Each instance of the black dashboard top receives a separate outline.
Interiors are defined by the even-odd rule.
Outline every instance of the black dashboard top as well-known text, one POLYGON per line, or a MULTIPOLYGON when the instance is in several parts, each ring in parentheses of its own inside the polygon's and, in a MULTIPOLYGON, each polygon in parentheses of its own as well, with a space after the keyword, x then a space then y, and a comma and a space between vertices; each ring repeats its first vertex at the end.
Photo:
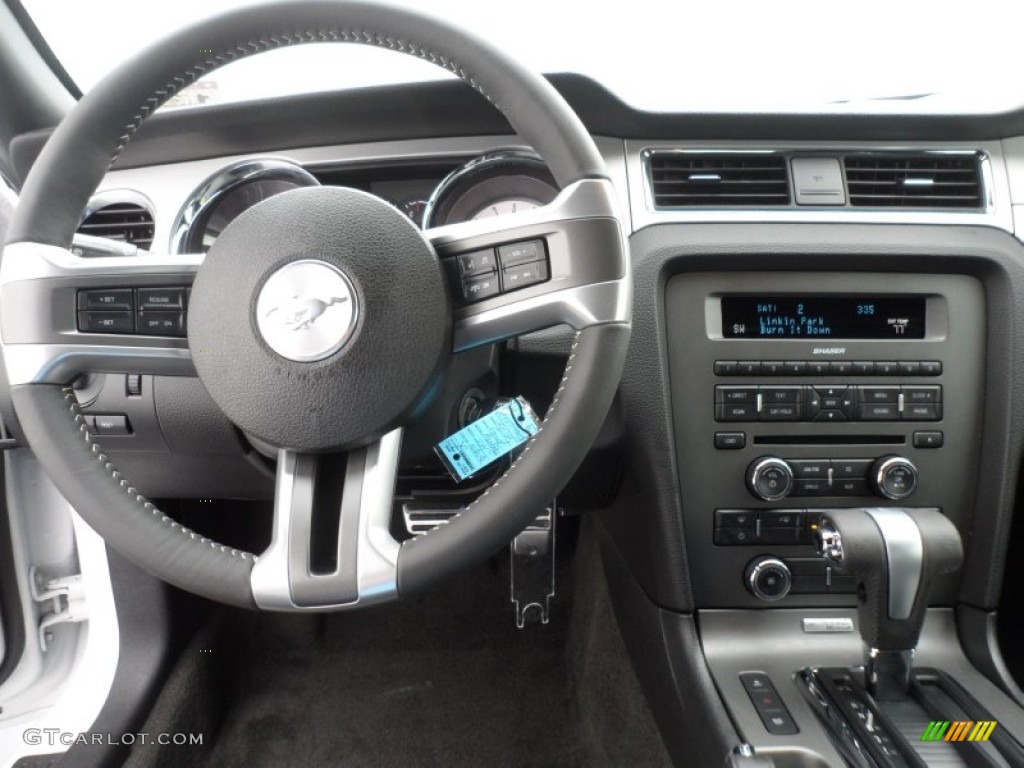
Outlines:
MULTIPOLYGON (((293 147, 453 136, 508 134, 511 130, 504 118, 477 93, 459 82, 435 82, 299 95, 254 102, 227 104, 162 113, 147 121, 118 161, 117 169, 293 147)), ((993 114, 953 115, 942 114, 656 113, 634 109, 592 79, 574 74, 556 74, 548 76, 594 135, 644 139, 787 140, 939 140, 943 141, 984 140, 1024 134, 1024 108, 993 114)), ((18 174, 23 178, 51 132, 47 130, 22 134, 11 142, 11 154, 18 174)))

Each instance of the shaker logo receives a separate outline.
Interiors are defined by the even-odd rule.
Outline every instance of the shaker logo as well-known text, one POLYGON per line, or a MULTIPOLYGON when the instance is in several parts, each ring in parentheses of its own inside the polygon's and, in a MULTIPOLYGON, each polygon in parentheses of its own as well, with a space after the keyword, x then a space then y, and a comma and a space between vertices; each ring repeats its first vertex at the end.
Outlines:
POLYGON ((306 329, 320 317, 329 306, 346 302, 348 297, 334 297, 326 301, 315 298, 309 298, 299 299, 297 295, 280 305, 271 309, 266 313, 267 317, 280 312, 278 319, 287 327, 293 330, 299 330, 306 329))
POLYGON ((842 355, 846 353, 846 347, 817 347, 813 349, 813 355, 842 355))

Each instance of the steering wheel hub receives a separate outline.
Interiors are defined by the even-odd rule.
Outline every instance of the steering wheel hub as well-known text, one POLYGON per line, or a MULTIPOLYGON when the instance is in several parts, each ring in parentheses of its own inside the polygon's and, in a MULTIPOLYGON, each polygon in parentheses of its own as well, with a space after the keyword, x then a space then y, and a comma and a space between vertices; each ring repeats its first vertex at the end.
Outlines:
POLYGON ((316 259, 301 259, 287 264, 272 274, 260 290, 256 306, 256 321, 264 341, 281 356, 294 362, 315 362, 329 357, 342 348, 351 336, 359 315, 355 292, 344 273, 329 263, 316 259))
POLYGON ((213 398, 232 420, 249 433, 276 446, 306 451, 321 451, 347 448, 374 440, 401 423, 424 402, 450 351, 451 306, 439 260, 428 242, 401 212, 374 196, 352 189, 320 187, 295 190, 270 198, 246 212, 225 229, 197 273, 190 300, 188 339, 198 374, 213 398))

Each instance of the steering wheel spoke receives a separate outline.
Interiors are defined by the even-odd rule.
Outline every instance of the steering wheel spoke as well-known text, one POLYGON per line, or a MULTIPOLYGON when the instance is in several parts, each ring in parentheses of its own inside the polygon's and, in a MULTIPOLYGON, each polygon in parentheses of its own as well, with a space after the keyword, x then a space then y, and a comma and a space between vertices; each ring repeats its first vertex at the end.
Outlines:
POLYGON ((205 254, 170 255, 138 250, 120 243, 93 238, 76 239, 70 249, 34 242, 21 242, 7 246, 0 267, 0 309, 2 313, 3 351, 10 383, 68 383, 76 374, 95 371, 174 375, 195 375, 185 335, 184 299, 205 254), (183 298, 181 305, 166 307, 151 303, 154 289, 167 289, 183 298))
POLYGON ((351 451, 346 455, 300 453, 288 450, 279 450, 274 505, 274 517, 271 544, 255 563, 250 579, 256 605, 264 609, 285 611, 338 610, 389 600, 396 596, 398 545, 389 530, 402 433, 398 428, 368 446, 351 451))
POLYGON ((630 285, 622 268, 625 245, 617 217, 617 200, 611 183, 605 179, 586 179, 570 184, 550 205, 520 213, 434 228, 426 233, 446 265, 457 307, 454 319, 453 348, 455 352, 561 324, 580 330, 591 325, 629 321, 631 300, 630 285))

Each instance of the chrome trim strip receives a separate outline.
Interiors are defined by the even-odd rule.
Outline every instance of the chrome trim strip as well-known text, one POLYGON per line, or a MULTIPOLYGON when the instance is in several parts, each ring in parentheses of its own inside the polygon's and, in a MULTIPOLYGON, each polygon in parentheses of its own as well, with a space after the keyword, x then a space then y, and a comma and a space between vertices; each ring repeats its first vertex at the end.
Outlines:
POLYGON ((127 347, 84 343, 80 344, 3 344, 3 357, 11 386, 22 384, 63 384, 72 380, 76 375, 89 372, 118 373, 134 373, 175 376, 193 376, 197 375, 188 348, 146 347, 127 347))
POLYGON ((247 184, 262 180, 273 180, 294 182, 298 188, 313 186, 319 186, 319 181, 309 171, 287 158, 273 157, 260 157, 234 163, 215 172, 194 189, 178 212, 171 227, 170 253, 181 253, 193 235, 193 228, 206 220, 220 200, 233 191, 247 184))
POLYGON ((916 598, 920 589, 924 551, 921 533, 915 521, 902 510, 894 508, 865 508, 866 513, 872 518, 882 534, 886 549, 888 569, 888 616, 895 620, 905 620, 909 618, 916 598))
MULTIPOLYGON (((296 605, 292 596, 289 562, 290 504, 295 485, 297 453, 287 450, 279 451, 275 491, 275 507, 271 543, 255 562, 250 579, 254 599, 261 609, 293 612, 338 611, 397 599, 397 562, 400 545, 391 535, 389 530, 402 435, 400 427, 387 434, 379 441, 359 450, 365 453, 365 468, 361 478, 361 493, 358 505, 357 583, 359 595, 355 601, 320 605, 296 605)), ((350 483, 346 482, 343 496, 349 492, 350 483)))

